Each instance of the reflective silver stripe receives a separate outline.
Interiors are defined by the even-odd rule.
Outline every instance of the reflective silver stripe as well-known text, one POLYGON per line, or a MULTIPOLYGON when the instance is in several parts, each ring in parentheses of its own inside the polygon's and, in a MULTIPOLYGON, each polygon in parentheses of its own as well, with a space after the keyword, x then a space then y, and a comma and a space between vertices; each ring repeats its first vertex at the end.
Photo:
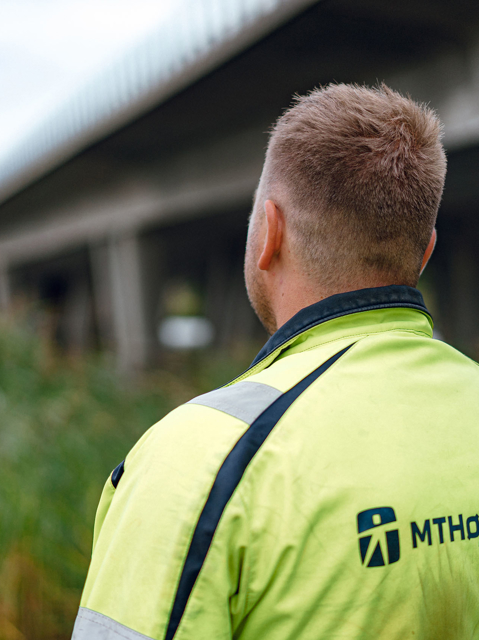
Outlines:
POLYGON ((80 608, 76 619, 72 637, 72 640, 152 640, 151 638, 135 631, 123 625, 104 615, 86 608, 80 608))
POLYGON ((188 403, 202 405, 217 409, 250 424, 267 408, 278 398, 282 395, 282 392, 271 386, 257 382, 247 381, 241 381, 229 387, 219 389, 202 395, 193 399, 188 403))

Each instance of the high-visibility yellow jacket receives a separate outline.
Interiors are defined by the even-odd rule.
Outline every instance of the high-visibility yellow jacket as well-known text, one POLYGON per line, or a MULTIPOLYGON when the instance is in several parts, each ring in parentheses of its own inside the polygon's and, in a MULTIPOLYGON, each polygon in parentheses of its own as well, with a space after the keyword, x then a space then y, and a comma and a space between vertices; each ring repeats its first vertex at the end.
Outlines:
POLYGON ((335 295, 300 311, 269 340, 249 370, 228 386, 191 400, 165 417, 145 434, 106 483, 96 517, 93 555, 73 636, 75 640, 220 640, 427 639, 470 640, 479 636, 479 367, 443 342, 432 339, 432 323, 419 291, 400 285, 335 295))

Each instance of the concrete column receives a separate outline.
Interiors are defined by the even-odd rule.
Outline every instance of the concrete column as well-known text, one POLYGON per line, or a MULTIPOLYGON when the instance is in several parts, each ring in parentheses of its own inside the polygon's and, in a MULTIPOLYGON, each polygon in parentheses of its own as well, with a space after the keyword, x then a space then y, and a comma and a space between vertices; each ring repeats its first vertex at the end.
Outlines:
POLYGON ((0 263, 0 311, 6 311, 10 305, 11 297, 10 281, 8 273, 8 268, 6 264, 0 263))
POLYGON ((90 255, 92 270, 96 320, 102 346, 116 351, 119 369, 129 371, 142 368, 146 365, 148 353, 144 298, 144 284, 142 276, 141 255, 138 236, 132 233, 127 235, 111 237, 105 244, 92 247, 90 255))
POLYGON ((139 238, 132 234, 110 240, 108 246, 111 275, 112 306, 119 367, 123 370, 130 370, 145 367, 147 359, 147 342, 143 295, 143 286, 141 272, 139 238))
POLYGON ((83 270, 72 275, 67 294, 62 305, 61 322, 63 338, 68 349, 82 353, 93 346, 91 340, 93 336, 92 328, 93 322, 92 296, 88 279, 83 270))
POLYGON ((163 314, 161 306, 162 302, 162 289, 165 283, 165 266, 166 248, 161 233, 152 232, 142 236, 140 240, 141 252, 141 263, 142 297, 143 301, 146 353, 147 359, 146 364, 157 364, 160 356, 160 346, 158 338, 158 326, 160 318, 163 314))
POLYGON ((478 329, 479 307, 479 266, 476 256, 475 246, 472 245, 470 236, 461 235, 457 240, 453 248, 453 255, 451 268, 453 298, 454 302, 453 307, 455 311, 454 324, 454 344, 476 360, 479 356, 479 333, 478 329))
POLYGON ((95 322, 98 335, 100 348, 109 351, 113 351, 117 350, 115 324, 113 305, 112 279, 109 247, 107 243, 95 244, 90 246, 90 259, 92 282, 94 314, 95 322))

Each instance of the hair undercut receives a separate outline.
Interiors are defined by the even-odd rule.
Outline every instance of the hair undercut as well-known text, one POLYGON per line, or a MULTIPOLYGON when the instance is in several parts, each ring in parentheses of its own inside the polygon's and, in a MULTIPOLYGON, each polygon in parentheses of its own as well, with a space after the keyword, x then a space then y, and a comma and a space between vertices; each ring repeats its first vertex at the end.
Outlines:
POLYGON ((375 281, 415 286, 419 277, 422 260, 434 226, 442 194, 446 170, 446 158, 441 142, 442 126, 434 111, 382 85, 372 88, 357 85, 333 84, 296 99, 294 105, 281 116, 274 126, 269 140, 263 177, 266 192, 262 195, 275 199, 283 210, 291 233, 293 247, 307 275, 320 280, 324 287, 336 288, 339 280, 358 281, 375 281))

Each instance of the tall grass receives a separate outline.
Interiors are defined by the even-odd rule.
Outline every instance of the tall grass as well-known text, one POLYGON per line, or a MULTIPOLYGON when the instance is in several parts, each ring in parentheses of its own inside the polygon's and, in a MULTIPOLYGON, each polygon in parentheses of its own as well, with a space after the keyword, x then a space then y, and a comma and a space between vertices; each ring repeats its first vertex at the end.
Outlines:
POLYGON ((159 371, 135 383, 121 379, 110 365, 97 357, 67 358, 59 354, 46 342, 34 336, 22 322, 0 318, 0 640, 63 640, 70 636, 90 558, 94 515, 103 485, 110 472, 122 459, 142 433, 174 406, 196 394, 225 382, 245 364, 224 365, 224 359, 206 359, 196 356, 170 366, 170 371, 159 371))

